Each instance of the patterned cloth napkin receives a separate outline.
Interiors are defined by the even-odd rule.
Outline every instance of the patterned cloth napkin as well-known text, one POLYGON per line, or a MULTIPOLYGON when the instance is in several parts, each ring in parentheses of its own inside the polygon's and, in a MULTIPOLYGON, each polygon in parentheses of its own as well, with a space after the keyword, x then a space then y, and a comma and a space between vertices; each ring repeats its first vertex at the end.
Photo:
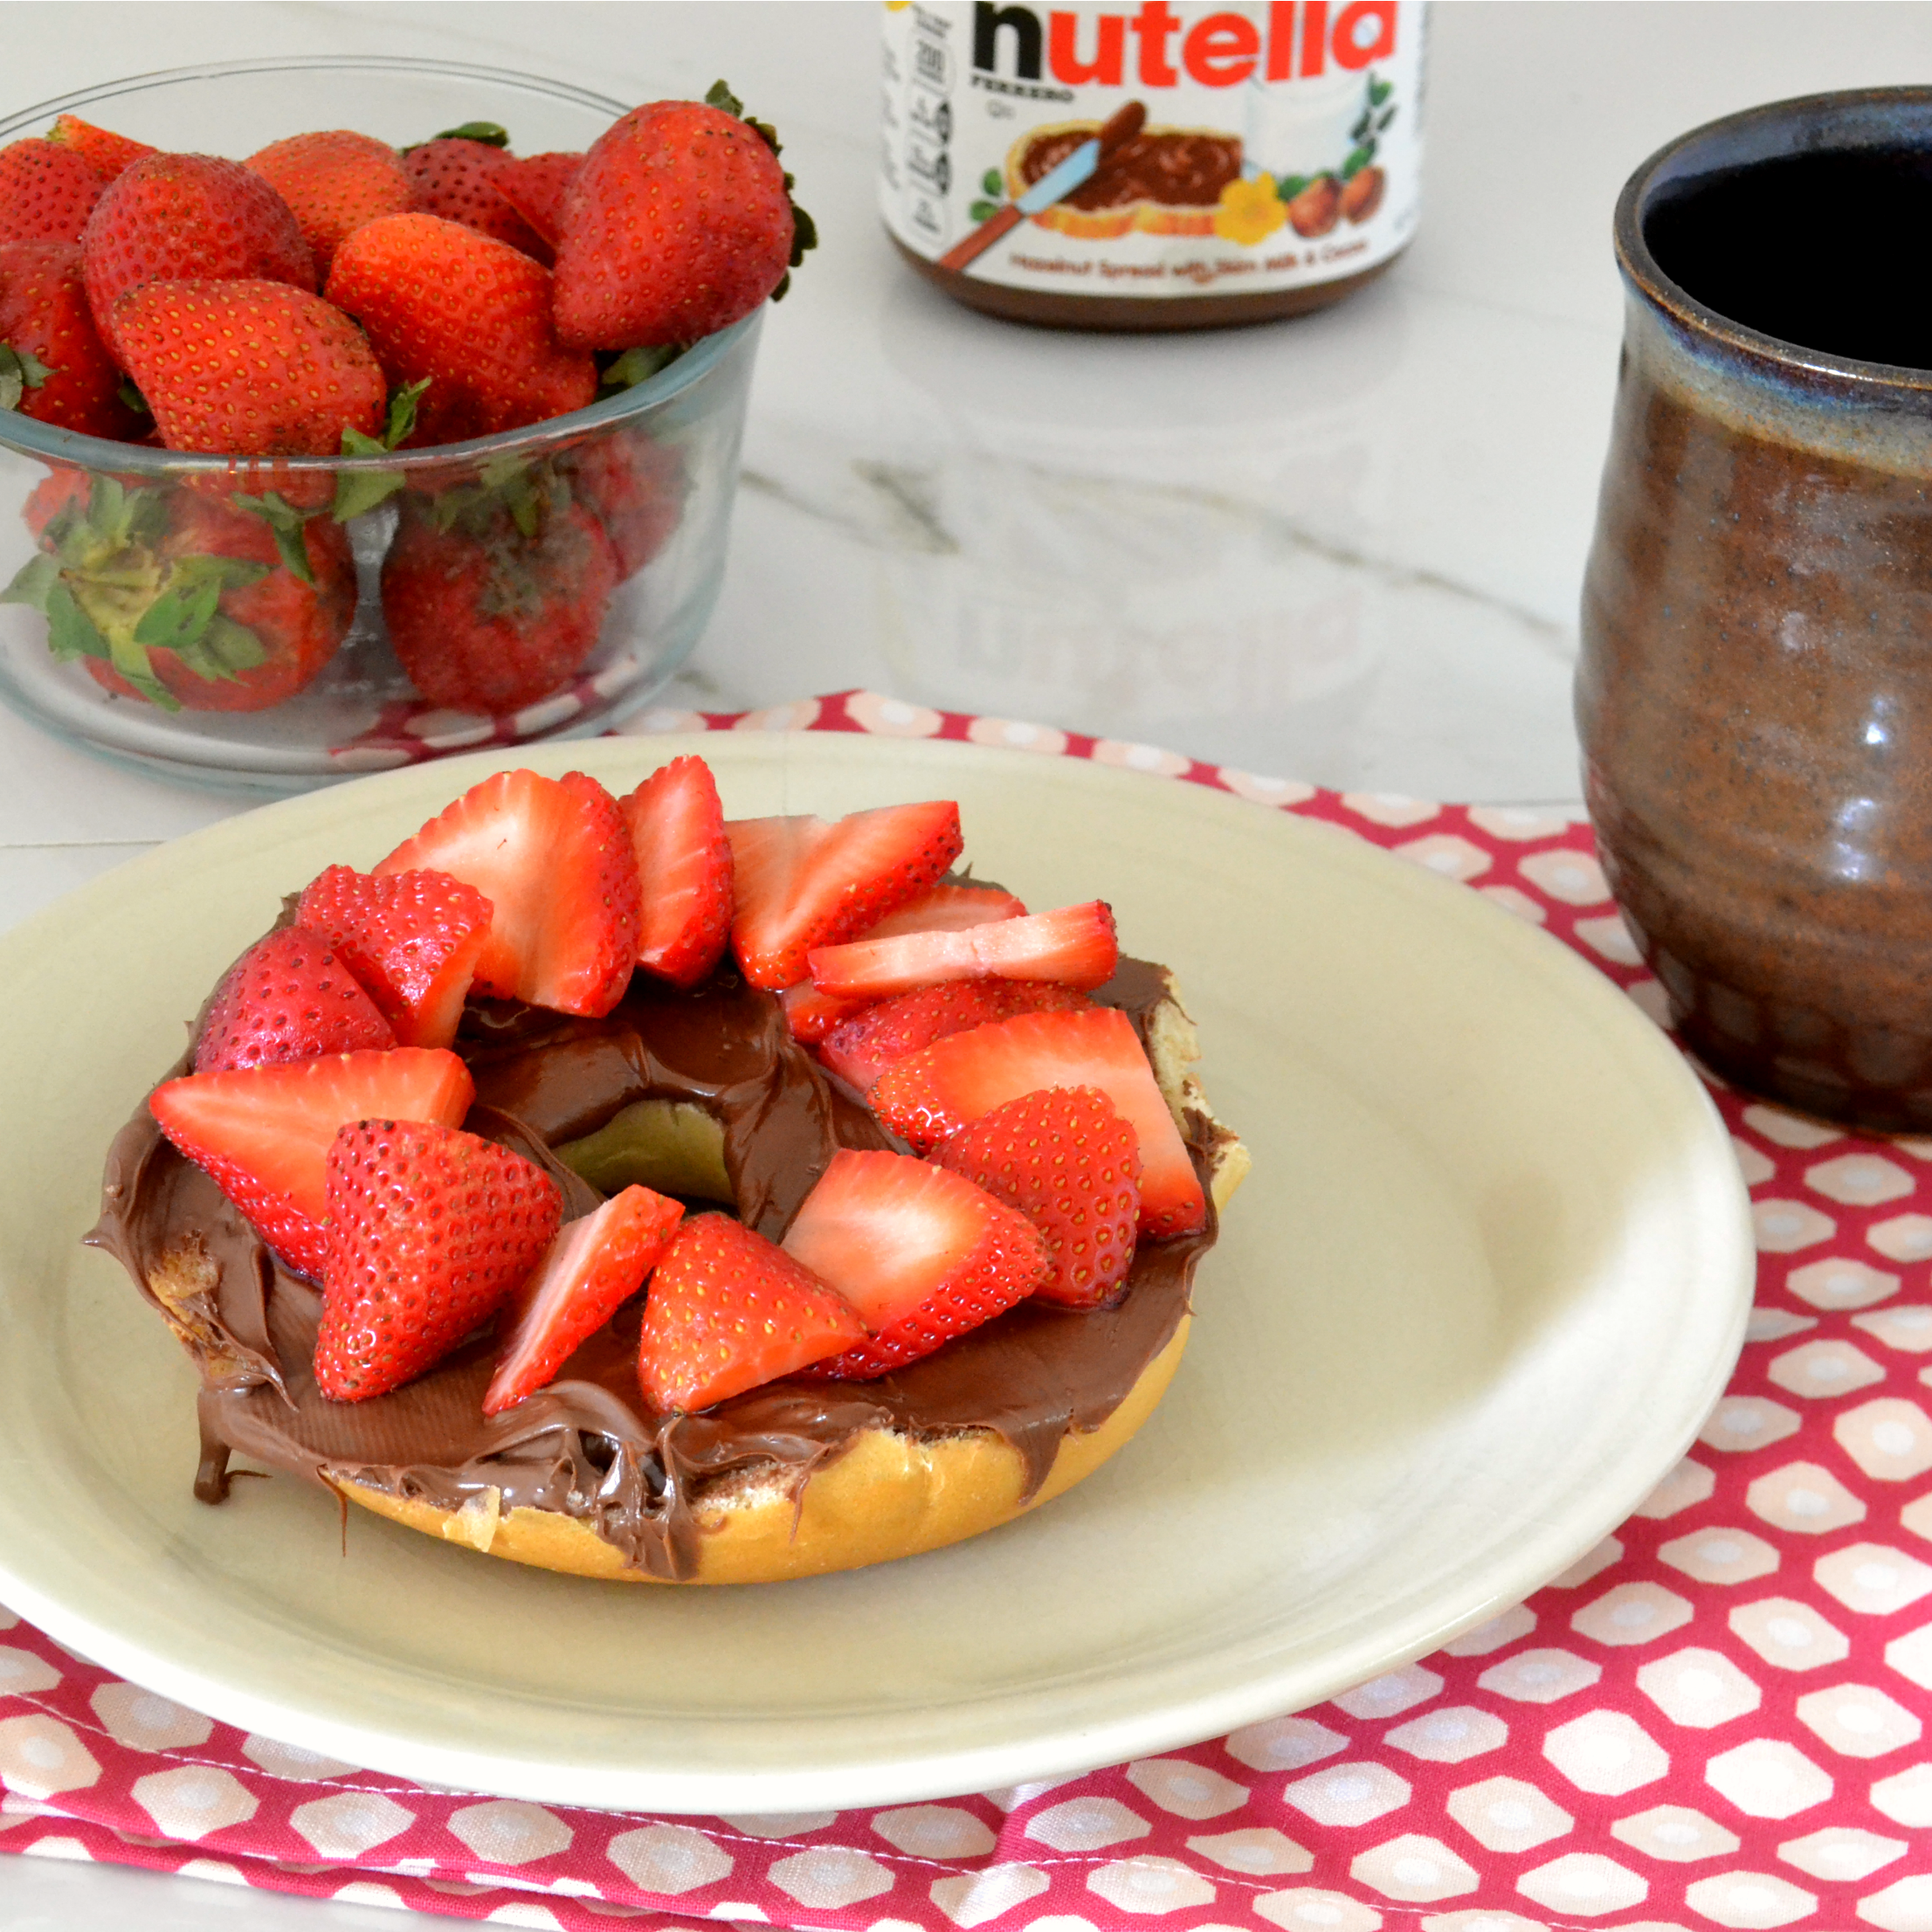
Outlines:
MULTIPOLYGON (((630 1918, 667 1929, 716 1919, 866 1932, 1086 1932, 1121 1926, 1314 1932, 1816 1927, 1932 1932, 1932 1139, 1868 1140, 1718 1088, 1753 1197, 1762 1266, 1744 1358, 1695 1446, 1626 1524, 1537 1595, 1432 1656, 1315 1708, 1186 1749, 1059 1782, 878 1811, 723 1818, 619 1815, 414 1786, 215 1722, 79 1660, 26 1624, 0 1613, 0 1847, 31 1855, 112 1860, 226 1882, 575 1932, 630 1918)), ((633 729, 851 730, 1032 748, 1223 788, 1262 805, 1327 820, 1478 890, 1583 954, 1655 1017, 1662 1007, 1609 901, 1587 829, 1536 813, 1319 791, 1136 746, 849 693, 749 715, 652 713, 633 729)))

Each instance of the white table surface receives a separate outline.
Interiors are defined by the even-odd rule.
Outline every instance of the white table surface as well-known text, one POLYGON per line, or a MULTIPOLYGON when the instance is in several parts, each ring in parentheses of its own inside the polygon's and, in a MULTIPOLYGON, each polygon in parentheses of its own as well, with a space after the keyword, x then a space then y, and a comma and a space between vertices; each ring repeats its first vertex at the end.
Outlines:
MULTIPOLYGON (((1432 19, 1424 222, 1411 251, 1381 283, 1327 314, 1245 331, 1126 342, 1026 330, 962 311, 900 266, 873 214, 877 17, 859 0, 813 4, 10 4, 0 10, 0 106, 10 111, 107 77, 204 60, 315 52, 441 55, 540 72, 630 100, 700 93, 720 73, 779 128, 824 241, 764 333, 726 588, 707 635, 664 701, 728 710, 859 685, 928 703, 1151 742, 1258 772, 1458 800, 1574 805, 1579 789, 1569 697, 1578 594, 1611 406, 1621 318, 1608 225, 1621 181, 1667 137, 1717 114, 1784 95, 1932 78, 1932 8, 1923 4, 1440 4, 1432 19)), ((0 926, 165 838, 245 807, 244 798, 172 786, 50 741, 0 711, 0 926)), ((344 1932, 397 1923, 397 1915, 97 1867, 0 1857, 0 1932, 173 1931, 231 1922, 267 1932, 344 1932)))

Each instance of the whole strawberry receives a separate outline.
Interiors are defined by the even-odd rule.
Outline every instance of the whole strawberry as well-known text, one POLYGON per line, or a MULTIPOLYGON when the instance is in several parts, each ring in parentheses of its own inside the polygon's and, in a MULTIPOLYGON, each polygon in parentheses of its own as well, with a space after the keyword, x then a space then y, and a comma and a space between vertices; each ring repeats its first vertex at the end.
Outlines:
POLYGON ((516 249, 548 266, 552 259, 551 246, 500 190, 499 182, 521 178, 520 165, 507 152, 505 131, 491 124, 474 124, 404 150, 401 160, 414 188, 418 209, 441 218, 458 223, 516 249))
POLYGON ((406 212, 416 205, 415 188, 397 151, 372 137, 348 129, 299 135, 271 144, 250 156, 245 165, 269 183, 289 206, 313 254, 319 279, 326 279, 337 246, 354 230, 380 217, 406 212))
POLYGON ((374 437, 383 425, 388 390, 383 372, 361 331, 344 315, 317 296, 275 280, 156 280, 129 291, 114 304, 114 323, 122 361, 148 403, 162 441, 169 448, 255 456, 334 455, 341 452, 345 429, 374 437))
POLYGON ((666 101, 643 106, 620 119, 594 143, 561 202, 555 268, 555 314, 558 338, 568 346, 608 350, 696 341, 751 314, 783 280, 794 253, 795 222, 784 172, 771 145, 753 125, 707 102, 666 101))
POLYGON ((48 140, 31 138, 0 148, 0 241, 27 240, 77 241, 107 185, 107 177, 86 157, 69 148, 48 140))
POLYGON ((501 715, 521 709, 566 685, 596 647, 618 576, 617 558, 601 526, 585 508, 557 493, 546 493, 521 526, 515 510, 487 500, 465 507, 452 490, 436 500, 405 496, 396 535, 383 562, 380 590, 391 645, 417 690, 434 706, 475 714, 501 715))
POLYGON ((505 1304, 540 1261, 562 1223, 562 1196, 555 1182, 528 1159, 472 1135, 433 1123, 368 1119, 341 1128, 328 1156, 328 1225, 323 1306, 314 1362, 317 1385, 331 1399, 362 1401, 419 1376, 505 1304))
POLYGON ((95 125, 68 113, 58 115, 46 137, 52 141, 72 150, 91 162, 107 180, 113 180, 135 161, 158 151, 151 146, 95 125))
POLYGON ((96 325, 111 350, 126 364, 113 319, 114 306, 123 293, 147 282, 170 279, 258 279, 281 282, 312 293, 318 285, 313 256, 292 211, 270 183, 238 162, 197 155, 155 153, 133 162, 110 183, 94 207, 81 237, 85 279, 96 325))
POLYGON ((198 1073, 292 1061, 366 1049, 388 1049, 397 1045, 393 1031, 346 964, 334 953, 322 933, 297 925, 273 931, 248 949, 221 981, 201 1022, 194 1046, 193 1067, 198 1073))
POLYGON ((147 425, 120 397, 121 375, 94 329, 82 281, 79 245, 62 241, 0 241, 0 406, 7 406, 6 381, 10 352, 19 372, 20 392, 10 404, 24 415, 80 433, 118 440, 134 440, 144 434, 147 425))
POLYGON ((428 382, 418 401, 411 445, 436 444, 486 436, 580 409, 595 399, 599 378, 590 355, 560 348, 552 327, 550 273, 514 248, 453 221, 415 212, 385 217, 358 228, 338 249, 327 284, 328 300, 361 321, 392 388, 428 382))
POLYGON ((49 646, 57 660, 79 662, 103 688, 171 710, 252 711, 279 703, 306 687, 334 655, 353 618, 355 591, 353 559, 343 530, 326 518, 309 519, 300 532, 307 580, 289 569, 270 524, 200 490, 131 486, 111 475, 61 471, 39 486, 30 502, 42 553, 19 571, 3 597, 43 610, 49 620, 49 646))

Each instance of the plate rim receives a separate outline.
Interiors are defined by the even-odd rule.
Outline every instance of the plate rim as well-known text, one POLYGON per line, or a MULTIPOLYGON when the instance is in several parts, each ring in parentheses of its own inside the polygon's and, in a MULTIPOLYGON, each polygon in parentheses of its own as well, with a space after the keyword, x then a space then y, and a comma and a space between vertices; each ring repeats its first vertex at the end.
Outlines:
MULTIPOLYGON (((1687 1448, 1726 1383, 1743 1336, 1756 1270, 1747 1193, 1734 1165, 1730 1227, 1711 1226, 1716 1262, 1729 1261, 1728 1283, 1713 1279, 1703 1376, 1643 1457, 1598 1485, 1584 1524, 1526 1541, 1511 1563, 1494 1565, 1487 1595, 1391 1643, 1386 1634, 1338 1647, 1329 1668, 1281 1671, 1154 1712, 1136 1711, 1023 1740, 796 1770, 579 1769, 528 1753, 384 1732, 309 1708, 286 1687, 263 1692, 143 1647, 135 1633, 43 1589, 0 1537, 0 1597, 45 1631, 109 1669, 227 1722, 307 1745, 375 1771, 541 1802, 687 1814, 744 1813, 905 1802, 1071 1774, 1185 1745, 1320 1701, 1364 1678, 1424 1655, 1535 1590, 1624 1520, 1687 1448)), ((134 878, 262 850, 264 820, 381 817, 390 795, 432 787, 445 799, 493 770, 634 764, 639 777, 666 758, 692 751, 735 763, 937 755, 1023 776, 1081 770, 1106 787, 1163 782, 1159 776, 1011 748, 846 733, 698 731, 641 735, 542 747, 509 747, 387 772, 238 813, 160 845, 70 894, 0 937, 0 974, 17 949, 38 948, 98 918, 134 878)), ((1471 921, 1492 945, 1545 976, 1617 1032, 1696 1116, 1707 1153, 1729 1155, 1729 1138, 1709 1094, 1675 1047, 1618 988, 1567 946, 1469 891, 1327 822, 1190 783, 1195 810, 1270 815, 1285 835, 1349 870, 1367 872, 1453 923, 1471 921)))

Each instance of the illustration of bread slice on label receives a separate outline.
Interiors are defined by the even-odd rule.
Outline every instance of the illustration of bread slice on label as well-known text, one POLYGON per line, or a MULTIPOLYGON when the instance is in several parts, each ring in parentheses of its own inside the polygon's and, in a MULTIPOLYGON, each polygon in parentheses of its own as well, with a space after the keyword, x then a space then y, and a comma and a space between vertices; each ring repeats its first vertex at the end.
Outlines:
MULTIPOLYGON (((1163 235, 1204 236, 1212 233, 1214 213, 1227 183, 1240 177, 1243 146, 1239 135, 1216 129, 1147 127, 1115 151, 1091 179, 1057 204, 1032 217, 1033 223, 1072 238, 1090 240, 1113 239, 1135 230, 1163 235)), ((1008 152, 1004 171, 1008 194, 1015 200, 1100 129, 1098 121, 1081 121, 1041 126, 1028 131, 1008 152)))

